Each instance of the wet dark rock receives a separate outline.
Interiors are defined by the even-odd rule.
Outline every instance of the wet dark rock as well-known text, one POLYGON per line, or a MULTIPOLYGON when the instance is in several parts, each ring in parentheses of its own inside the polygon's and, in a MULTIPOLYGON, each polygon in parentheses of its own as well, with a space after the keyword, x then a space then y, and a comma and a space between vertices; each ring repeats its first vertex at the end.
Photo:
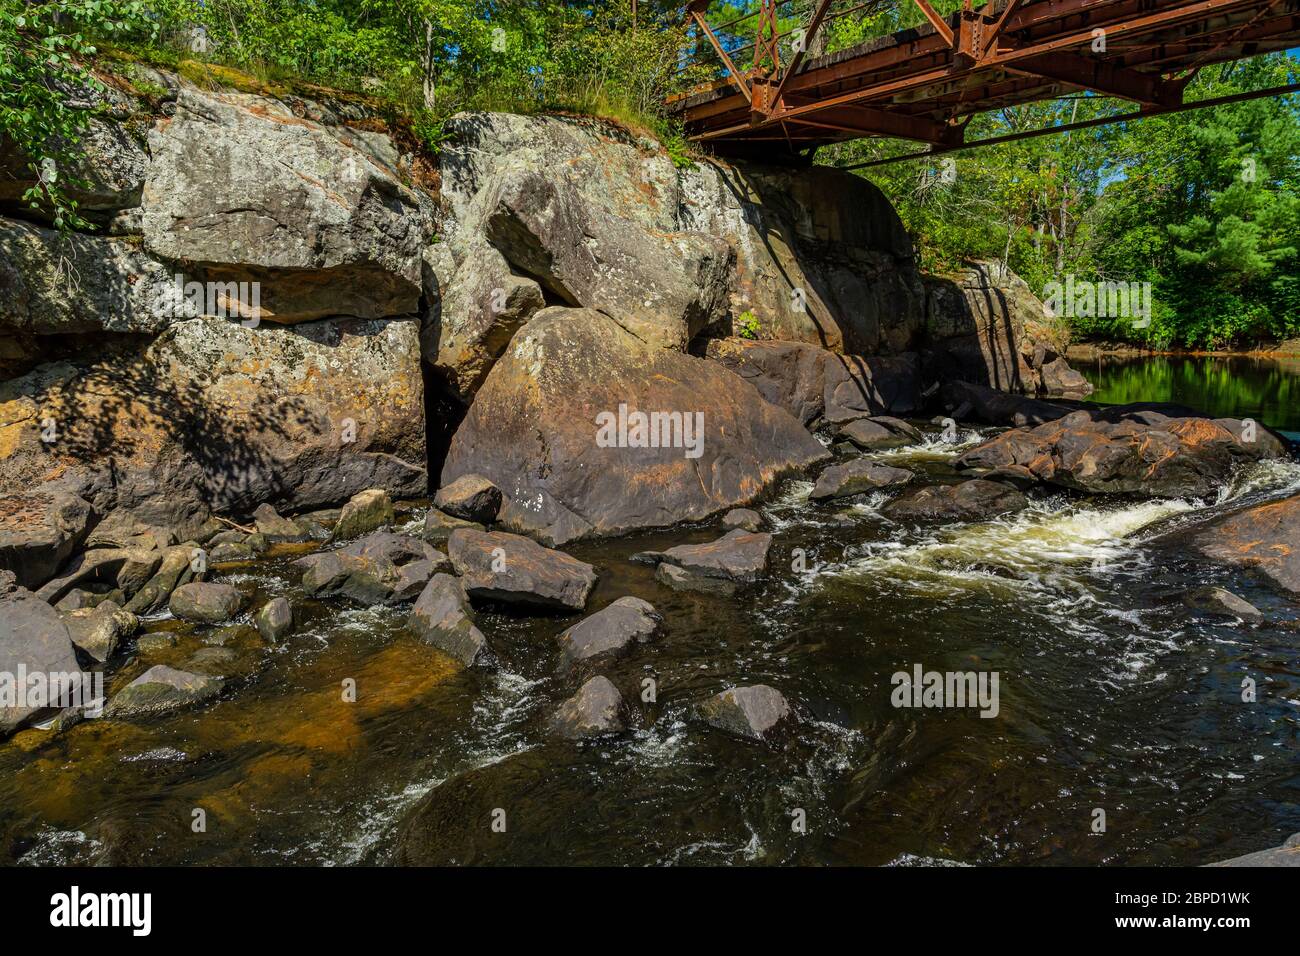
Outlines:
POLYGON ((452 517, 482 525, 491 524, 496 518, 502 503, 502 491, 489 480, 476 473, 462 476, 440 489, 435 496, 434 503, 437 509, 452 517))
POLYGON ((1145 404, 1076 411, 1049 423, 1007 431, 969 451, 956 462, 956 468, 981 473, 1021 465, 1042 482, 1088 492, 1132 493, 1150 497, 1206 496, 1222 484, 1239 464, 1286 456, 1285 444, 1265 428, 1257 425, 1251 433, 1242 421, 1169 414, 1145 404))
POLYGON ((1258 622, 1264 619, 1263 613, 1256 607, 1237 595, 1223 588, 1206 586, 1185 593, 1182 597, 1183 603, 1194 609, 1213 614, 1238 618, 1248 622, 1258 622))
POLYGON ((1019 427, 1037 425, 1057 420, 1075 411, 1077 406, 1041 400, 963 381, 954 381, 944 385, 942 390, 943 402, 957 421, 976 421, 990 425, 1019 427))
POLYGON ((193 582, 177 587, 170 597, 169 608, 172 614, 179 619, 211 624, 222 623, 229 620, 238 614, 243 605, 243 598, 235 588, 229 585, 209 582, 193 582))
POLYGON ((468 598, 460 580, 448 574, 439 574, 434 576, 428 583, 414 605, 408 620, 408 627, 421 638, 467 666, 474 664, 487 650, 487 640, 471 619, 468 598))
POLYGON ((660 563, 656 569, 655 576, 658 582, 676 591, 705 593, 726 597, 733 596, 739 589, 740 585, 729 579, 692 573, 672 564, 660 563))
POLYGON ((647 643, 660 628, 663 620, 650 603, 632 596, 618 598, 608 606, 562 632, 558 637, 565 662, 570 664, 607 654, 618 654, 626 651, 635 643, 647 643))
POLYGON ((561 552, 547 548, 521 536, 500 532, 481 532, 460 528, 449 538, 449 556, 469 595, 474 598, 562 610, 581 611, 598 577, 592 566, 561 552))
POLYGON ((296 522, 284 517, 269 503, 264 503, 255 510, 253 515, 258 533, 264 536, 269 542, 299 542, 309 540, 309 535, 296 522))
POLYGON ((388 532, 376 532, 354 541, 340 550, 308 555, 292 563, 303 570, 302 588, 311 597, 343 596, 362 605, 399 603, 415 599, 433 575, 449 566, 446 557, 426 542, 416 537, 388 532))
POLYGON ((538 313, 517 334, 489 374, 452 441, 442 476, 444 485, 466 474, 480 474, 496 484, 507 498, 497 519, 501 526, 554 546, 585 537, 601 537, 707 518, 753 500, 780 479, 828 456, 820 443, 787 413, 766 401, 720 364, 644 343, 603 314, 588 310, 551 308, 538 313), (636 423, 638 413, 648 418, 639 428, 636 423))
POLYGON ((883 489, 900 487, 913 480, 913 473, 905 469, 876 464, 864 459, 858 459, 830 466, 819 476, 809 497, 814 500, 840 499, 883 489))
MULTIPOLYGON (((766 570, 767 558, 772 542, 772 535, 767 533, 752 533, 737 529, 710 543, 676 546, 663 552, 643 552, 633 556, 633 560, 669 566, 693 578, 708 578, 738 584, 747 584, 757 581, 766 570)), ((680 583, 683 578, 670 572, 671 576, 680 583)))
POLYGON ((426 515, 424 527, 421 535, 424 539, 432 544, 445 544, 453 532, 459 528, 467 528, 480 531, 486 530, 483 525, 460 519, 444 513, 435 508, 431 508, 426 515))
MULTIPOLYGON (((0 572, 0 673, 16 676, 22 670, 29 674, 63 674, 79 672, 76 654, 68 629, 61 615, 50 605, 26 589, 18 586, 12 572, 0 572)), ((41 712, 42 708, 30 705, 33 701, 28 700, 17 706, 0 706, 0 736, 4 736, 23 726, 41 712)))
POLYGON ((760 684, 726 690, 699 704, 696 709, 698 717, 711 726, 737 736, 761 742, 772 743, 786 730, 794 719, 793 712, 783 695, 771 686, 760 684))
POLYGON ((155 665, 114 696, 109 702, 104 712, 105 717, 126 717, 166 713, 204 702, 217 697, 225 683, 217 677, 178 670, 165 665, 155 665))
POLYGON ((63 492, 6 493, 0 500, 0 569, 13 571, 19 584, 24 587, 36 588, 44 584, 57 573, 60 567, 81 545, 86 536, 92 515, 91 506, 79 497, 63 492))
POLYGON ((1300 595, 1300 494, 1286 499, 1249 507, 1210 523, 1195 533, 1192 539, 1192 547, 1203 556, 1219 563, 1248 570, 1269 580, 1287 592, 1300 595))
POLYGON ((981 521, 1021 511, 1028 506, 1028 500, 1020 491, 997 482, 975 479, 955 485, 941 485, 925 487, 905 494, 884 506, 884 513, 893 518, 966 521, 981 521))
POLYGON ((618 734, 626 729, 626 703, 615 685, 604 676, 596 676, 584 683, 576 695, 563 703, 553 716, 551 725, 554 732, 569 739, 587 739, 618 734))
POLYGON ((74 644, 97 662, 103 663, 112 657, 124 639, 135 633, 139 626, 139 621, 136 615, 121 608, 113 601, 105 601, 95 607, 73 611, 63 618, 74 644))
POLYGON ((763 521, 762 516, 755 510, 744 508, 730 510, 724 515, 721 523, 724 530, 740 529, 751 532, 757 532, 762 529, 763 521))
POLYGON ((293 609, 286 597, 276 597, 264 604, 254 615, 254 622, 260 635, 269 642, 274 643, 286 634, 293 627, 293 609))
POLYGON ((333 529, 332 538, 337 541, 349 540, 392 523, 394 519, 394 511, 392 503, 387 492, 381 489, 368 489, 353 496, 343 507, 338 520, 333 529))
POLYGON ((167 631, 162 631, 141 635, 136 639, 136 650, 142 654, 154 654, 175 647, 178 643, 178 639, 175 634, 167 631))
POLYGON ((202 674, 218 677, 230 676, 235 669, 240 655, 232 648, 221 646, 208 646, 195 651, 185 663, 185 667, 202 674))
POLYGON ((903 420, 886 416, 875 417, 855 419, 841 426, 835 433, 837 438, 847 440, 861 450, 876 450, 902 447, 918 443, 922 440, 922 432, 903 420))

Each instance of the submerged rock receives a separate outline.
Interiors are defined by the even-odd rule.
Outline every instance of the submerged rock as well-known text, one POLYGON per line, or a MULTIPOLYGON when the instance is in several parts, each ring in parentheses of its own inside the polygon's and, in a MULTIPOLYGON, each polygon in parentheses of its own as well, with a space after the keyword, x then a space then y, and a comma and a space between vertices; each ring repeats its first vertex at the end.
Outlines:
POLYGON ((794 718, 793 712, 783 695, 771 686, 760 684, 726 690, 697 705, 697 714, 706 724, 734 735, 756 741, 768 743, 774 742, 794 718))
POLYGON ((339 541, 349 540, 392 523, 394 519, 394 508, 386 490, 376 488, 362 491, 353 496, 343 507, 332 533, 332 540, 339 541))
POLYGON ((1196 417, 1165 407, 1172 415, 1143 404, 1073 412, 1063 418, 1030 428, 1020 428, 1005 432, 962 455, 955 467, 970 471, 987 471, 1022 465, 1041 482, 1091 492, 1132 493, 1150 497, 1206 496, 1226 480, 1238 464, 1286 456, 1283 443, 1262 426, 1249 426, 1237 420, 1196 417))
POLYGON ((169 608, 174 616, 180 619, 212 624, 223 623, 238 614, 243 605, 243 598, 235 588, 225 584, 206 582, 193 582, 179 587, 172 593, 169 603, 169 608))
POLYGON ((620 733, 626 729, 626 703, 615 685, 604 676, 596 676, 588 680, 573 697, 562 704, 552 718, 551 727, 558 735, 572 739, 587 739, 620 733))
POLYGON ((460 580, 448 574, 437 574, 428 583, 414 605, 408 620, 408 627, 425 641, 467 666, 474 664, 487 650, 487 640, 471 619, 468 599, 460 580))
POLYGON ((272 599, 262 606, 254 615, 254 622, 260 635, 269 642, 275 643, 292 628, 294 622, 292 606, 286 598, 281 596, 272 599))
POLYGON ((1260 610, 1239 596, 1223 588, 1207 586, 1184 593, 1182 599, 1184 604, 1194 609, 1210 613, 1238 618, 1248 622, 1258 622, 1263 620, 1264 616, 1260 610))
POLYGON ((507 497, 498 519, 503 526, 556 546, 583 537, 606 536, 704 518, 752 500, 777 480, 827 456, 822 446, 785 412, 761 399, 750 387, 716 363, 643 343, 605 316, 590 310, 547 309, 532 319, 493 368, 453 440, 442 475, 444 485, 467 474, 480 474, 495 483, 507 497), (648 419, 643 426, 618 427, 638 413, 648 419))
POLYGON ((635 643, 645 643, 654 636, 662 624, 662 619, 650 603, 632 596, 625 596, 614 601, 608 606, 562 632, 557 638, 566 663, 570 664, 591 659, 600 655, 622 653, 635 643))
POLYGON ((480 532, 461 528, 452 534, 449 541, 449 556, 469 595, 476 598, 562 610, 581 611, 598 577, 592 566, 561 552, 544 547, 525 537, 501 532, 480 532))
POLYGON ((850 497, 881 489, 901 487, 913 480, 913 473, 905 469, 876 464, 866 459, 858 459, 829 467, 819 476, 809 497, 814 500, 828 500, 850 497))
MULTIPOLYGON (((434 503, 438 510, 455 518, 482 525, 489 524, 495 520, 502 502, 502 493, 491 481, 477 474, 463 475, 450 484, 443 487, 435 494, 434 503)), ((426 528, 428 519, 426 515, 426 528)))
POLYGON ((1292 594, 1300 594, 1300 494, 1286 499, 1250 507, 1210 523, 1194 535, 1191 546, 1202 555, 1217 562, 1257 573, 1292 594))
POLYGON ((217 696, 224 686, 224 681, 217 677, 178 670, 165 665, 155 665, 114 696, 103 711, 105 717, 125 717, 165 713, 207 701, 217 696))
POLYGON ((1029 506, 1028 499, 1019 491, 998 482, 976 479, 954 485, 939 485, 926 487, 905 494, 886 505, 883 510, 889 517, 937 520, 980 521, 1018 512, 1029 506))
POLYGON ((68 492, 39 492, 7 494, 0 498, 0 570, 13 571, 20 586, 28 588, 40 587, 56 574, 61 566, 85 540, 92 515, 90 504, 68 492))

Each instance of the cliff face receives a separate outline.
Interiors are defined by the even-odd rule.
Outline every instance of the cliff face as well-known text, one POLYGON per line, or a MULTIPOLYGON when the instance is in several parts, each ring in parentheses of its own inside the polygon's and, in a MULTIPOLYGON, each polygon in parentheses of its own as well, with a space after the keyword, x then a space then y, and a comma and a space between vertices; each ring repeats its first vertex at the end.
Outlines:
POLYGON ((74 541, 96 523, 167 528, 184 539, 217 512, 245 514, 264 501, 295 510, 334 504, 375 485, 408 497, 426 492, 430 457, 445 479, 484 472, 509 494, 514 526, 553 541, 698 518, 759 495, 779 477, 821 455, 803 428, 823 420, 766 398, 803 391, 798 369, 819 369, 812 405, 866 415, 919 410, 921 393, 942 376, 1031 391, 1053 384, 1043 370, 1055 360, 1026 337, 1024 313, 1042 313, 1028 290, 978 271, 975 279, 933 280, 919 275, 904 228, 882 194, 866 180, 830 169, 795 171, 701 163, 679 170, 658 144, 593 119, 479 114, 457 117, 438 172, 402 150, 363 105, 200 89, 175 76, 134 67, 145 98, 126 78, 85 100, 97 112, 79 163, 79 198, 98 231, 63 236, 20 217, 21 163, 6 157, 10 177, 0 194, 0 427, 0 490, 48 493, 50 507, 13 509, 0 533, 15 540, 80 499, 87 518, 65 534, 74 541), (655 448, 620 485, 582 480, 580 470, 606 467, 589 434, 598 413, 665 403, 703 414, 706 455, 684 467, 681 448, 655 448), (639 481, 654 506, 618 504, 639 481))

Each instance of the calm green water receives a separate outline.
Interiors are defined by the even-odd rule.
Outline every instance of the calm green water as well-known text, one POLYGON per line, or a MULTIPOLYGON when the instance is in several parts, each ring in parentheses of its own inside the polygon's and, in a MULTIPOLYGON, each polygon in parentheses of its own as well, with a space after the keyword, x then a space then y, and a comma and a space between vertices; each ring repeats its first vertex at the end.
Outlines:
POLYGON ((1072 363, 1097 389, 1091 400, 1111 404, 1150 401, 1181 403, 1217 417, 1250 418, 1281 431, 1300 434, 1300 358, 1215 357, 1162 357, 1116 358, 1105 357, 1094 361, 1077 361, 1072 363))

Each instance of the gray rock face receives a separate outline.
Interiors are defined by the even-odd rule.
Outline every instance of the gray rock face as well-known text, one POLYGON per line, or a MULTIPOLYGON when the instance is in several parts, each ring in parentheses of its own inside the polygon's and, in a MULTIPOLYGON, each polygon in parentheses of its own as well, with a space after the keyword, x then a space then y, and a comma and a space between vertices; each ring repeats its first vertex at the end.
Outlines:
POLYGON ((904 469, 876 464, 866 460, 860 459, 828 467, 819 477, 809 497, 814 500, 830 500, 850 497, 882 489, 900 487, 910 482, 914 476, 912 472, 904 469))
POLYGON ((219 694, 225 683, 220 678, 178 670, 164 665, 155 665, 112 698, 103 712, 105 717, 128 717, 166 713, 210 700, 219 694))
POLYGON ((430 580, 413 607, 408 622, 408 627, 425 641, 440 649, 466 666, 472 665, 487 653, 487 641, 471 619, 468 598, 460 581, 449 574, 437 574, 430 580))
POLYGON ((1196 533, 1191 542, 1194 549, 1206 558, 1234 567, 1246 569, 1267 579, 1289 593, 1300 594, 1300 494, 1283 500, 1250 507, 1211 523, 1196 533))
POLYGON ((339 541, 349 540, 392 523, 394 519, 394 511, 392 503, 386 491, 381 488, 372 488, 357 493, 344 506, 332 534, 332 540, 339 541))
POLYGON ((793 713, 783 694, 768 685, 758 684, 724 691, 698 705, 696 714, 707 724, 736 736, 760 742, 770 743, 775 742, 793 719, 793 713))
POLYGON ((634 643, 645 643, 652 639, 662 624, 662 619, 651 604, 639 598, 628 596, 617 599, 605 608, 562 632, 558 639, 566 665, 584 661, 606 654, 617 654, 627 651, 634 643))
POLYGON ((595 738, 620 733, 626 729, 626 704, 621 694, 612 682, 602 676, 596 676, 584 683, 576 695, 561 705, 552 719, 552 730, 559 735, 574 740, 595 738))
POLYGON ((643 552, 633 556, 633 560, 659 564, 662 580, 670 586, 681 589, 715 590, 719 593, 729 593, 732 588, 716 586, 719 581, 727 585, 746 584, 757 581, 765 571, 773 536, 767 533, 753 533, 736 529, 707 544, 677 546, 662 552, 643 552))
POLYGON ((174 279, 165 266, 140 251, 135 243, 72 232, 61 236, 56 230, 40 228, 26 223, 0 218, 0 331, 29 332, 44 335, 95 332, 158 333, 176 318, 157 307, 174 279))
POLYGON ((759 512, 745 508, 731 510, 724 515, 721 523, 724 530, 730 530, 739 529, 750 532, 759 532, 762 528, 763 520, 759 512))
POLYGON ((434 505, 441 511, 456 518, 479 524, 489 524, 495 520, 502 502, 502 493, 492 482, 480 475, 463 475, 450 484, 443 487, 435 494, 434 505))
POLYGON ((499 532, 483 532, 461 529, 453 532, 449 541, 449 556, 468 594, 476 598, 562 610, 581 611, 598 577, 592 566, 563 553, 544 547, 525 537, 499 532))
POLYGON ((765 402, 739 379, 714 363, 643 343, 603 315, 587 310, 547 309, 527 324, 492 370, 452 442, 441 479, 444 485, 466 474, 481 474, 499 487, 507 498, 498 519, 505 528, 534 535, 547 544, 561 544, 585 536, 605 536, 703 518, 751 500, 784 475, 826 457, 824 448, 785 412, 765 402), (618 429, 621 415, 660 413, 652 447, 649 430, 618 429))
POLYGON ((294 623, 292 606, 285 597, 277 597, 264 604, 254 615, 254 622, 260 635, 267 641, 273 643, 288 633, 294 623))
POLYGON ((453 517, 442 512, 432 507, 426 515, 424 527, 421 533, 422 538, 432 544, 445 544, 453 532, 459 528, 467 528, 480 531, 486 530, 483 525, 453 517))
POLYGON ((171 594, 169 608, 174 616, 181 619, 211 624, 226 622, 238 614, 243 605, 243 598, 235 588, 229 585, 209 582, 193 582, 176 588, 171 594))
POLYGON ((887 416, 879 416, 853 420, 840 427, 836 433, 836 437, 850 442, 861 450, 875 450, 901 447, 917 443, 923 439, 920 431, 906 422, 887 416))
POLYGON ((276 509, 267 502, 255 509, 253 515, 258 533, 264 536, 270 541, 299 542, 308 540, 309 536, 303 529, 294 522, 280 515, 276 509))
POLYGON ((549 290, 568 304, 602 311, 647 344, 681 350, 705 327, 720 318, 724 312, 732 253, 726 241, 700 233, 658 234, 617 216, 576 185, 547 170, 507 166, 496 183, 484 227, 487 238, 520 270, 539 278, 549 290))
POLYGON ((1144 404, 1078 411, 1040 426, 1010 430, 965 453, 955 464, 958 469, 977 471, 1022 466, 1041 482, 1091 492, 1134 493, 1149 497, 1203 496, 1212 492, 1243 462, 1286 457, 1285 445, 1266 429, 1257 426, 1251 439, 1244 422, 1226 419, 1216 420, 1182 414, 1167 405, 1162 412, 1144 404))
MULTIPOLYGON (((60 615, 53 607, 24 588, 16 586, 12 572, 0 572, 0 672, 17 690, 20 674, 41 675, 48 684, 57 682, 55 675, 80 673, 75 651, 66 625, 60 615)), ((33 697, 16 695, 15 706, 0 706, 0 736, 5 736, 20 728, 44 709, 37 704, 43 703, 33 697)))
POLYGON ((136 615, 120 607, 112 601, 104 601, 92 608, 75 610, 66 615, 64 620, 73 643, 97 662, 103 663, 112 657, 124 639, 135 633, 139 626, 139 621, 136 615))
POLYGON ((13 571, 20 585, 29 588, 39 587, 55 575, 61 566, 85 540, 92 514, 89 504, 74 495, 62 492, 35 492, 6 495, 0 500, 0 569, 13 571))
POLYGON ((270 498, 296 510, 336 503, 364 489, 382 487, 394 494, 415 496, 426 492, 423 391, 416 321, 320 321, 287 329, 264 324, 255 329, 214 319, 177 322, 142 352, 89 365, 50 364, 0 386, 0 397, 15 441, 0 446, 0 490, 63 490, 85 499, 107 520, 119 511, 145 524, 173 528, 181 541, 197 534, 212 513, 246 513, 270 498), (40 421, 48 416, 59 422, 59 437, 52 449, 41 441, 40 421), (64 470, 53 480, 49 474, 50 450, 58 455, 64 470))
POLYGON ((414 193, 401 184, 380 149, 370 149, 366 134, 300 118, 278 101, 236 93, 208 93, 182 88, 173 118, 156 126, 150 137, 151 161, 142 196, 144 237, 148 250, 159 257, 193 263, 209 281, 259 281, 261 319, 289 324, 342 314, 369 319, 415 313, 421 288, 421 256, 430 226, 414 193))
POLYGON ((1028 506, 1028 499, 1019 491, 998 482, 975 479, 955 485, 930 486, 907 493, 885 505, 884 512, 891 517, 931 520, 981 521, 1020 511, 1028 506))
POLYGON ((784 409, 809 428, 821 422, 839 424, 870 416, 909 414, 921 408, 919 363, 915 354, 869 357, 841 355, 811 344, 779 341, 753 341, 737 338, 710 340, 706 354, 755 386, 766 400, 784 409))

